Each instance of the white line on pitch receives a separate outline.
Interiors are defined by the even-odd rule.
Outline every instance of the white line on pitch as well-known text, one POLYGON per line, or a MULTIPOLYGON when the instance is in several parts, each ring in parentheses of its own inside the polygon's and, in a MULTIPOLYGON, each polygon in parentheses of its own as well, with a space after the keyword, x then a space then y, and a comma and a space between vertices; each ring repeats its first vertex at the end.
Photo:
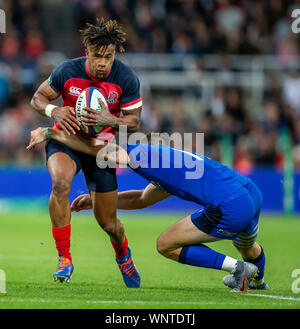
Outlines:
MULTIPOLYGON (((236 302, 214 302, 208 301, 190 302, 168 301, 150 301, 122 300, 87 300, 86 303, 89 304, 137 304, 144 305, 148 304, 163 305, 236 305, 236 302)), ((28 298, 30 299, 15 298, 11 298, 0 298, 0 306, 2 302, 25 303, 60 303, 67 304, 77 302, 84 302, 81 300, 76 299, 70 300, 57 300, 38 298, 40 299, 28 298)), ((261 295, 247 294, 248 296, 271 297, 269 296, 276 297, 281 297, 281 299, 289 299, 289 297, 276 296, 268 295, 261 295)), ((240 305, 249 305, 249 303, 243 303, 239 302, 240 305)), ((277 305, 284 305, 280 303, 278 303, 271 303, 277 305)), ((290 299, 293 300, 295 299, 290 299)))
MULTIPOLYGON (((87 303, 91 304, 95 304, 99 303, 103 304, 110 303, 114 303, 135 304, 167 304, 184 305, 186 304, 191 305, 210 304, 216 304, 216 302, 175 302, 169 301, 171 302, 163 301, 165 302, 153 301, 110 301, 97 300, 93 301, 87 301, 87 303)), ((225 302, 217 302, 217 304, 228 304, 225 302)))
POLYGON ((286 300, 299 301, 300 303, 300 298, 291 297, 283 296, 270 295, 262 294, 255 294, 249 293, 244 295, 247 296, 262 297, 274 299, 286 300))
MULTIPOLYGON (((118 300, 87 300, 86 303, 91 304, 168 304, 183 305, 188 304, 186 305, 215 304, 228 304, 228 302, 195 302, 191 302, 157 301, 148 301, 124 300, 126 301, 118 300)), ((60 300, 54 299, 56 300, 46 299, 37 299, 31 298, 27 299, 17 298, 0 298, 0 304, 3 302, 17 302, 22 303, 26 302, 47 303, 59 303, 78 302, 82 302, 82 300, 75 299, 69 300, 60 300)))

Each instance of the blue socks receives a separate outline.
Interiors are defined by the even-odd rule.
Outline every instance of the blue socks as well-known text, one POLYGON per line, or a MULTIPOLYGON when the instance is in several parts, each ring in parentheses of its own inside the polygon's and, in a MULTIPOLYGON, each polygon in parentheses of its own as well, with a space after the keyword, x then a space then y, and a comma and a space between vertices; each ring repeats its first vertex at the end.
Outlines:
POLYGON ((195 245, 183 247, 180 253, 179 258, 179 262, 185 264, 201 267, 212 268, 217 269, 221 269, 226 255, 217 252, 204 245, 200 244, 199 245, 195 245))
POLYGON ((261 249, 261 253, 257 258, 253 259, 244 259, 244 261, 251 263, 257 266, 259 270, 259 272, 257 276, 255 277, 257 281, 263 279, 264 275, 265 265, 265 255, 262 247, 260 245, 261 249))
MULTIPOLYGON (((221 269, 226 256, 226 255, 217 252, 204 245, 201 244, 188 246, 183 247, 180 253, 178 261, 181 263, 199 267, 204 267, 208 268, 221 269)), ((257 266, 259 270, 258 274, 255 279, 258 281, 264 278, 265 262, 265 256, 262 246, 261 248, 261 254, 257 258, 253 259, 244 259, 244 261, 251 263, 257 266)))

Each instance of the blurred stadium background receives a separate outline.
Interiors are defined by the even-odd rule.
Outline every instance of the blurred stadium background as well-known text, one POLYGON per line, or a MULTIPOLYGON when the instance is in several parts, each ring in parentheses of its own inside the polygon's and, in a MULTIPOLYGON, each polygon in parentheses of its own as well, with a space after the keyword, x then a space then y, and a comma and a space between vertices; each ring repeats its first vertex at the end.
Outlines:
MULTIPOLYGON (((300 1, 280 0, 125 0, 18 0, 10 1, 0 0, 0 7, 6 12, 6 34, 0 35, 0 123, 0 212, 5 212, 18 207, 23 211, 26 206, 46 207, 51 187, 51 181, 44 164, 44 151, 42 146, 32 152, 26 151, 30 131, 36 127, 49 125, 49 120, 38 115, 30 107, 30 100, 37 86, 48 77, 53 68, 65 59, 85 55, 77 32, 87 22, 95 22, 95 17, 116 18, 127 32, 126 53, 117 56, 132 67, 137 73, 141 81, 143 102, 142 131, 181 132, 205 132, 205 154, 218 160, 253 178, 262 190, 264 197, 264 212, 292 214, 300 211, 300 87, 299 34, 292 33, 291 26, 292 22, 291 13, 294 8, 300 8, 300 1)), ((144 181, 127 170, 120 172, 119 181, 120 189, 144 187, 144 181)), ((173 198, 151 209, 179 209, 187 211, 193 206, 173 198)), ((82 176, 77 176, 72 187, 71 199, 85 191, 82 176)))

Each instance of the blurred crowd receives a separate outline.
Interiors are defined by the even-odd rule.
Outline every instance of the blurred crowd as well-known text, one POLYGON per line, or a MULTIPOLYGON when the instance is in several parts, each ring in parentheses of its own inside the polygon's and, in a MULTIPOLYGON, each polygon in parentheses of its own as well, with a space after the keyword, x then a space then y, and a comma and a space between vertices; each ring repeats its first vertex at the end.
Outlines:
MULTIPOLYGON (((284 66, 299 56, 299 36, 291 32, 291 11, 295 8, 300 8, 300 0, 240 0, 68 0, 72 22, 69 37, 74 40, 74 51, 65 55, 69 57, 76 57, 84 54, 78 32, 87 22, 95 22, 96 17, 117 19, 127 32, 126 52, 132 53, 193 54, 199 57, 209 54, 231 55, 275 55, 284 66)), ((261 116, 257 118, 247 110, 245 104, 247 95, 243 87, 217 87, 206 109, 190 119, 185 110, 184 100, 179 93, 170 93, 167 102, 167 111, 162 112, 154 93, 144 103, 142 127, 143 131, 188 132, 205 132, 205 154, 222 161, 222 142, 226 137, 232 142, 235 168, 248 171, 258 165, 268 165, 280 168, 283 163, 283 154, 279 136, 285 129, 291 134, 294 164, 300 168, 300 99, 298 95, 300 88, 300 78, 298 70, 284 70, 285 76, 283 84, 276 75, 269 75, 261 106, 261 116)), ((49 120, 35 113, 30 106, 30 100, 37 86, 48 77, 52 69, 49 51, 57 51, 54 43, 47 37, 50 29, 43 18, 47 1, 28 0, 0 1, 0 8, 4 8, 7 19, 7 33, 0 36, 0 163, 5 164, 13 163, 26 164, 39 163, 45 158, 40 146, 33 152, 27 152, 25 148, 28 141, 30 130, 40 125, 45 126, 49 124, 49 120)), ((65 1, 57 0, 54 6, 66 5, 65 1)))
POLYGON ((77 23, 77 28, 83 27, 86 21, 94 21, 96 16, 102 16, 118 20, 127 31, 128 51, 141 53, 148 52, 161 53, 206 54, 225 53, 236 54, 277 54, 283 56, 287 54, 297 54, 299 49, 296 36, 290 33, 292 20, 290 11, 294 8, 300 8, 300 1, 282 0, 171 0, 96 0, 78 1, 74 0, 73 8, 77 23))
MULTIPOLYGON (((299 74, 292 71, 283 88, 278 85, 275 78, 264 93, 264 101, 262 105, 262 114, 259 119, 249 111, 245 111, 245 100, 246 96, 241 88, 229 87, 216 88, 210 104, 199 118, 195 121, 186 115, 185 104, 181 96, 175 95, 170 98, 168 111, 171 115, 163 115, 160 109, 159 102, 154 101, 148 106, 144 106, 143 130, 148 131, 164 131, 171 135, 175 132, 194 132, 194 139, 197 131, 204 133, 204 147, 205 155, 220 161, 229 156, 224 156, 224 151, 232 154, 234 167, 241 172, 248 173, 256 166, 271 166, 281 170, 283 166, 284 151, 292 152, 295 166, 300 167, 300 107, 292 102, 297 97, 300 89, 293 88, 300 83, 299 74), (291 140, 291 145, 282 145, 281 140, 286 133, 291 140), (227 140, 234 147, 228 147, 227 140)), ((196 151, 195 139, 191 151, 196 151)))

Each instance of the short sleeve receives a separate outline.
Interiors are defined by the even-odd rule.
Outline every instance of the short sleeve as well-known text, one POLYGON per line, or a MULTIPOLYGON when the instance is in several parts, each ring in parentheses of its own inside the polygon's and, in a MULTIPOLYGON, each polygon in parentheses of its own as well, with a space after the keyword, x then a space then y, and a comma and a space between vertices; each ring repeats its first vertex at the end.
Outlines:
POLYGON ((66 81, 64 72, 66 72, 66 69, 67 61, 65 61, 57 66, 52 72, 48 79, 48 82, 52 89, 53 89, 58 93, 62 92, 64 88, 65 81, 65 79, 66 81))
POLYGON ((120 99, 120 109, 123 110, 130 110, 138 108, 142 106, 142 101, 140 93, 140 83, 138 78, 135 72, 129 68, 128 67, 128 72, 126 75, 126 79, 125 81, 122 95, 120 99))

